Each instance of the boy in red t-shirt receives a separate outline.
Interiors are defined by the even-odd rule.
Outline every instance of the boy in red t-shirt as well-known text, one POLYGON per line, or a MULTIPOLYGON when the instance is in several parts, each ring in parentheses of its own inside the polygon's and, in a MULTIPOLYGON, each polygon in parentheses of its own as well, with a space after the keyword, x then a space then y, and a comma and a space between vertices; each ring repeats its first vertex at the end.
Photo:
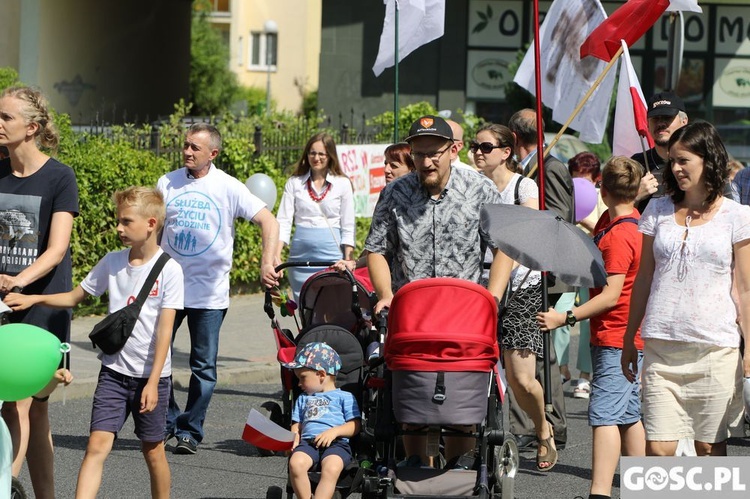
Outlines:
MULTIPOLYGON (((589 405, 589 424, 593 427, 592 478, 589 499, 609 498, 613 479, 620 455, 645 456, 645 432, 641 421, 640 382, 630 383, 624 376, 621 365, 621 357, 632 289, 638 270, 641 256, 642 236, 638 231, 637 220, 641 217, 634 205, 643 169, 636 161, 623 157, 612 157, 602 169, 601 197, 609 209, 600 218, 594 230, 594 240, 601 251, 608 276, 606 287, 590 289, 590 300, 564 313, 551 308, 545 313, 539 313, 537 317, 540 327, 549 330, 584 319, 590 319, 593 370, 592 389, 589 405)), ((634 342, 639 351, 638 362, 640 371, 643 344, 639 331, 634 342)))

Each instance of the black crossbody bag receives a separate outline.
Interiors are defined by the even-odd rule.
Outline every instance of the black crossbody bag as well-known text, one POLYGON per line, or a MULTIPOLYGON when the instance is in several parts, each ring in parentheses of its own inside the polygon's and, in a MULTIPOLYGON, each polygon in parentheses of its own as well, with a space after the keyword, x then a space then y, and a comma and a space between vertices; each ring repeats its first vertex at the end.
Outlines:
POLYGON ((119 310, 112 313, 95 325, 89 337, 94 347, 101 349, 105 354, 112 355, 120 351, 124 346, 131 335, 139 316, 141 309, 147 298, 159 274, 171 256, 165 252, 159 258, 151 270, 135 301, 119 310))

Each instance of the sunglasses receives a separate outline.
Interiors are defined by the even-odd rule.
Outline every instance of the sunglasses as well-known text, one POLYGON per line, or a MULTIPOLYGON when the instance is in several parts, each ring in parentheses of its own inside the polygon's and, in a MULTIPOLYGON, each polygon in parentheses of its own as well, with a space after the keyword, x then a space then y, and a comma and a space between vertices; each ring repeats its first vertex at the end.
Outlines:
POLYGON ((489 142, 478 143, 473 140, 470 144, 469 148, 472 153, 476 153, 477 150, 479 150, 484 154, 489 154, 495 149, 503 148, 508 146, 499 145, 495 145, 489 142))

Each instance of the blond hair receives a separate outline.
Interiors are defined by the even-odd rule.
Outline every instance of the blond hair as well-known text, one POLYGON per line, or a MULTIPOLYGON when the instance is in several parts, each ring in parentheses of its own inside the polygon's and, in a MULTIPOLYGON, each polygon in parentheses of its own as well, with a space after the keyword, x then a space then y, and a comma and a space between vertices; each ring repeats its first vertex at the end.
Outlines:
POLYGON ((125 207, 133 207, 142 216, 149 218, 155 218, 157 222, 157 231, 161 230, 165 221, 166 211, 163 195, 156 189, 147 187, 133 186, 122 190, 116 191, 113 196, 113 201, 118 209, 125 207))
POLYGON ((640 163, 632 159, 622 156, 613 156, 607 162, 602 169, 602 175, 601 186, 614 198, 624 202, 634 202, 639 189, 643 168, 640 163))
POLYGON ((19 100, 24 103, 21 113, 24 120, 27 125, 33 123, 37 124, 38 128, 35 134, 37 144, 52 150, 56 150, 59 143, 59 135, 51 117, 47 100, 40 90, 25 86, 14 86, 6 89, 0 94, 0 98, 7 97, 11 97, 19 100))

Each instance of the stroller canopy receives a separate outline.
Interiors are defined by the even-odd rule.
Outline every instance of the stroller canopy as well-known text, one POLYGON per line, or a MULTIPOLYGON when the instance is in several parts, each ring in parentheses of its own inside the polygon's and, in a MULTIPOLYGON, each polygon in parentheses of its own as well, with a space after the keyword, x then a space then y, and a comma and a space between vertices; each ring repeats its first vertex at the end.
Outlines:
POLYGON ((437 372, 472 371, 491 372, 499 359, 499 351, 497 339, 497 308, 494 297, 484 288, 475 283, 453 278, 434 278, 415 281, 402 287, 393 298, 388 317, 388 333, 385 346, 385 357, 388 368, 394 371, 424 371, 437 372))

